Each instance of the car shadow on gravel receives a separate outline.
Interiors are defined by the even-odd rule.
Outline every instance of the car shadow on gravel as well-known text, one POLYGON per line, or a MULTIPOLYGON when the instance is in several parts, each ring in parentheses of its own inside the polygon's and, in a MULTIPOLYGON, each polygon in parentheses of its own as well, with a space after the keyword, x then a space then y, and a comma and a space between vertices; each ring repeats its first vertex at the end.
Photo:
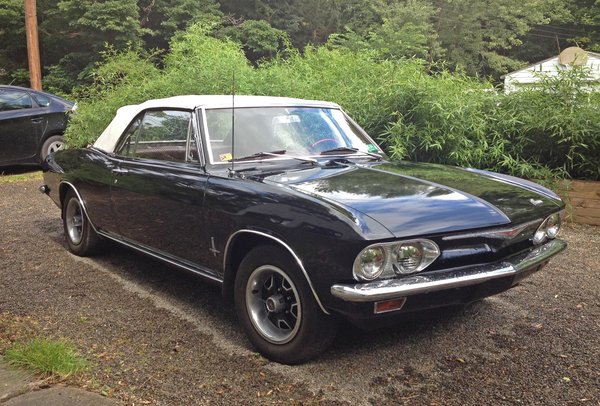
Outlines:
POLYGON ((451 331, 455 325, 463 322, 473 317, 473 315, 481 311, 485 312, 485 308, 489 306, 485 301, 478 301, 466 306, 461 306, 432 309, 428 311, 416 313, 408 316, 388 326, 365 330, 358 327, 347 321, 341 323, 339 332, 330 351, 319 359, 319 362, 326 363, 330 360, 346 357, 355 358, 361 355, 367 356, 379 350, 387 350, 394 347, 405 348, 413 344, 431 339, 433 331, 444 335, 444 331, 451 331))
MULTIPOLYGON (((181 307, 188 313, 193 312, 192 316, 197 316, 199 312, 216 328, 226 335, 243 336, 237 325, 237 321, 233 305, 224 300, 219 287, 209 283, 195 275, 107 240, 102 253, 89 258, 105 270, 143 289, 153 295, 157 295, 171 304, 181 307)), ((57 228, 56 224, 47 224, 43 222, 38 222, 39 229, 67 251, 68 249, 62 230, 57 228)), ((107 283, 119 283, 114 280, 107 283)))
MULTIPOLYGON (((175 306, 218 332, 221 337, 225 337, 233 344, 250 351, 254 351, 245 337, 238 323, 233 304, 223 298, 219 287, 211 284, 192 274, 168 265, 115 243, 107 242, 103 253, 90 259, 107 271, 135 285, 175 306)), ((487 306, 484 300, 465 307, 435 309, 425 313, 420 313, 395 325, 371 330, 363 330, 344 320, 340 326, 340 330, 330 349, 313 362, 326 364, 329 360, 346 358, 350 360, 361 354, 367 355, 378 349, 408 345, 428 337, 434 331, 451 329, 452 325, 472 317, 474 312, 478 312, 487 306)), ((35 225, 57 244, 68 250, 59 222, 50 224, 40 221, 35 225)))

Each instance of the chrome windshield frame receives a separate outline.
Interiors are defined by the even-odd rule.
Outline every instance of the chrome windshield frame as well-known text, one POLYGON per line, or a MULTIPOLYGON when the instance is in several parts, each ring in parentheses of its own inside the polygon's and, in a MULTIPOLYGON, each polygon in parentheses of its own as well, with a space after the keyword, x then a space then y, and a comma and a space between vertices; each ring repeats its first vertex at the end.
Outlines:
MULTIPOLYGON (((206 158, 206 164, 218 168, 223 169, 231 165, 231 161, 225 162, 221 162, 215 161, 211 146, 211 139, 208 127, 206 111, 216 109, 231 109, 231 107, 209 107, 203 106, 196 109, 201 112, 198 116, 201 121, 199 124, 202 130, 202 137, 204 142, 206 158)), ((366 131, 351 118, 342 108, 327 106, 297 105, 273 105, 271 106, 263 106, 241 107, 238 109, 261 108, 316 108, 334 110, 340 111, 349 122, 354 125, 360 134, 368 140, 370 144, 377 146, 376 154, 381 155, 383 159, 387 159, 385 153, 381 148, 366 131)), ((254 160, 244 160, 243 163, 254 164, 263 162, 282 161, 295 159, 294 157, 283 155, 280 157, 276 157, 262 158, 254 160)), ((313 155, 302 155, 298 157, 309 159, 321 159, 325 158, 330 159, 335 155, 323 156, 319 154, 313 155)), ((347 157, 362 156, 368 153, 362 151, 351 154, 338 154, 341 156, 347 157)))

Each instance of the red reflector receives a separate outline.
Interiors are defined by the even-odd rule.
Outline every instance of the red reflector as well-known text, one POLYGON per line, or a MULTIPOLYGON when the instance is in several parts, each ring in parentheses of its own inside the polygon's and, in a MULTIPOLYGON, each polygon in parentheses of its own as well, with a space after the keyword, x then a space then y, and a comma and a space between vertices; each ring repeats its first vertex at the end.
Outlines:
POLYGON ((374 313, 376 314, 389 312, 399 310, 401 309, 406 301, 406 298, 398 298, 400 299, 395 299, 377 302, 375 302, 374 307, 374 313))

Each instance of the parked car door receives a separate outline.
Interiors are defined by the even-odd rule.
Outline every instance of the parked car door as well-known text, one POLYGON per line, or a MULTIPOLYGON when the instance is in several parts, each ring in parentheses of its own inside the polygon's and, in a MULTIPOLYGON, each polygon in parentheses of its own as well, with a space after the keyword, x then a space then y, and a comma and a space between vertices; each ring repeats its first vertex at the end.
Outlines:
POLYGON ((173 110, 151 110, 144 112, 136 118, 124 135, 116 151, 116 163, 113 173, 111 195, 120 235, 130 241, 166 255, 195 264, 203 264, 209 248, 203 213, 204 193, 208 176, 200 163, 191 111, 173 110))
POLYGON ((19 161, 33 157, 38 153, 40 136, 43 128, 43 109, 38 106, 32 99, 28 92, 15 89, 0 88, 0 163, 6 164, 15 161, 19 161))

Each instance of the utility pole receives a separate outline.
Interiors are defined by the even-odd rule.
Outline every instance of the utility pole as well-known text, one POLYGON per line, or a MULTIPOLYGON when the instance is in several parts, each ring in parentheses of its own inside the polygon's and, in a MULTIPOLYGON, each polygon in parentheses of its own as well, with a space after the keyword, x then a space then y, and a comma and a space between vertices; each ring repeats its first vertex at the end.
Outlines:
POLYGON ((24 0, 25 20, 29 67, 31 88, 38 90, 42 90, 41 75, 40 59, 38 37, 38 31, 36 7, 36 0, 24 0))

